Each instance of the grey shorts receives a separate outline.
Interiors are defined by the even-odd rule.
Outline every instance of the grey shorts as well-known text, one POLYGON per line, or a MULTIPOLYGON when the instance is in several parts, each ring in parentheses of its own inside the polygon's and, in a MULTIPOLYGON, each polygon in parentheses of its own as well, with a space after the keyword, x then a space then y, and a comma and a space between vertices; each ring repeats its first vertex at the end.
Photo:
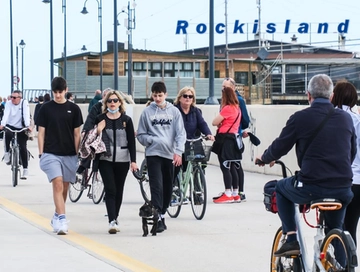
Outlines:
POLYGON ((78 159, 77 155, 71 156, 60 156, 48 153, 43 153, 40 159, 40 168, 47 176, 50 183, 54 178, 62 176, 64 182, 69 182, 74 183, 76 176, 76 172, 78 165, 78 159))

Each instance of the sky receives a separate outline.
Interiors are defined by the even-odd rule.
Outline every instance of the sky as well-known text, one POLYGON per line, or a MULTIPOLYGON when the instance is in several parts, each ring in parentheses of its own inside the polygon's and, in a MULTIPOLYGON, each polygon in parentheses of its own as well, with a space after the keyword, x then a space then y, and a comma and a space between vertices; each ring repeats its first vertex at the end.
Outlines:
MULTIPOLYGON (((294 33, 298 38, 298 43, 310 44, 319 47, 338 48, 338 26, 348 20, 347 27, 345 51, 360 52, 360 17, 358 13, 360 6, 360 1, 356 0, 233 0, 227 0, 228 43, 250 40, 254 38, 253 30, 255 22, 259 17, 258 1, 260 4, 261 38, 269 40, 271 49, 271 40, 290 42, 294 33), (317 34, 318 23, 329 23, 328 34, 317 34), (300 33, 296 32, 302 23, 310 25, 311 30, 300 33), (242 29, 244 33, 233 33, 235 27, 243 23, 242 29), (275 24, 275 33, 268 33, 264 32, 272 28, 267 24, 275 24), (290 20, 288 33, 285 33, 286 20, 290 20)), ((135 13, 136 26, 132 33, 134 49, 143 49, 170 52, 200 47, 206 47, 209 43, 209 6, 210 0, 136 0, 135 13), (187 34, 176 34, 177 25, 179 20, 188 22, 187 34), (207 25, 207 31, 202 34, 197 33, 204 30, 203 24, 207 25)), ((19 76, 24 85, 24 89, 50 89, 50 5, 42 3, 42 0, 12 0, 14 67, 14 74, 19 76), (22 50, 18 47, 18 57, 16 61, 16 47, 23 38, 27 46, 22 50), (22 51, 24 55, 24 79, 21 78, 22 51)), ((84 5, 85 0, 67 0, 66 7, 67 23, 67 56, 79 54, 84 44, 89 51, 100 52, 100 37, 98 17, 98 0, 87 0, 86 6, 89 13, 85 15, 80 13, 84 5)), ((6 96, 10 94, 11 87, 10 42, 10 0, 1 0, 0 19, 0 33, 1 37, 0 48, 2 53, 0 69, 0 81, 2 86, 0 90, 0 96, 6 96)), ((62 9, 62 0, 53 0, 54 59, 59 58, 64 47, 64 25, 62 9)), ((106 51, 106 42, 113 40, 113 29, 114 0, 102 0, 103 30, 102 47, 106 51)), ((119 26, 118 27, 118 41, 127 43, 127 32, 124 22, 127 18, 127 13, 120 13, 123 8, 127 10, 128 0, 117 0, 119 26)), ((214 0, 214 25, 225 23, 225 0, 214 0)), ((215 32, 215 45, 225 44, 225 33, 219 34, 215 32)), ((57 76, 57 66, 53 72, 57 76)))

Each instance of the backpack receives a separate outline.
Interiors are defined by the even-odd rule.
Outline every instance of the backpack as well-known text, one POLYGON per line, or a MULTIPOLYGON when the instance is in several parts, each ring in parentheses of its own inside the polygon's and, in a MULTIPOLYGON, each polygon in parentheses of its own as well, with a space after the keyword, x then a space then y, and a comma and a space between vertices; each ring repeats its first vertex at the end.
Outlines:
POLYGON ((263 200, 265 207, 266 210, 273 213, 277 213, 278 211, 276 200, 276 194, 275 190, 277 182, 277 180, 270 180, 272 181, 268 181, 264 186, 264 193, 263 191, 264 196, 264 200, 263 200))

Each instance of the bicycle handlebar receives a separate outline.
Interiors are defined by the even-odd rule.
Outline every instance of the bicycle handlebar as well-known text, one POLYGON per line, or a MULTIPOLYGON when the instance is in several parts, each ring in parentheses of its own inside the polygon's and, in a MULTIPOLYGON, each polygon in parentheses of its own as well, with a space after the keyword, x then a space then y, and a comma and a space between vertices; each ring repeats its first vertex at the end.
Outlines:
POLYGON ((208 140, 208 137, 203 135, 201 135, 197 138, 193 139, 186 139, 187 142, 194 142, 204 139, 204 140, 208 140))
MULTIPOLYGON (((281 166, 283 177, 286 178, 287 176, 286 165, 281 160, 277 160, 276 159, 275 164, 279 164, 281 166)), ((265 165, 266 163, 264 162, 259 159, 258 158, 255 162, 256 165, 265 165)))
POLYGON ((25 127, 19 130, 14 130, 6 126, 5 125, 4 129, 9 130, 11 132, 15 133, 19 133, 23 131, 28 130, 28 129, 29 128, 25 127))

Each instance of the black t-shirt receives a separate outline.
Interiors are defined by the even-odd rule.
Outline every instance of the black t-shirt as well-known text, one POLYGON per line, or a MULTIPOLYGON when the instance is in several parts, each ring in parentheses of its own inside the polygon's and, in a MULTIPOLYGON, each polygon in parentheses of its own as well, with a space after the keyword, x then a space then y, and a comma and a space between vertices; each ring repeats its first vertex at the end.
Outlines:
POLYGON ((74 139, 74 129, 80 127, 83 123, 82 112, 77 104, 67 101, 63 104, 59 104, 54 101, 49 101, 48 103, 44 103, 41 107, 37 119, 37 125, 45 128, 45 134, 44 153, 51 153, 57 155, 64 156, 77 155, 77 150, 75 150, 74 139))

